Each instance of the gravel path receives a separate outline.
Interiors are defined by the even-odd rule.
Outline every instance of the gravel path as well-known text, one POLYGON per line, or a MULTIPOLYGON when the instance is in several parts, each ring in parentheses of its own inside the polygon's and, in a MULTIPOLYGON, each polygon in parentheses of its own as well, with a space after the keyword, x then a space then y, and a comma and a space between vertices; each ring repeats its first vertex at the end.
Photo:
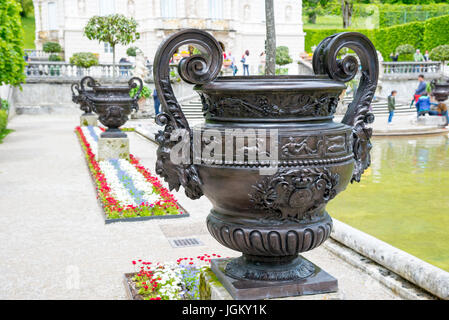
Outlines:
MULTIPOLYGON (((0 212, 2 220, 0 227, 0 299, 126 299, 125 292, 122 282, 122 273, 134 271, 131 261, 139 258, 155 261, 173 261, 182 256, 196 256, 203 253, 216 253, 226 256, 238 256, 236 252, 224 248, 207 233, 204 221, 211 206, 207 199, 192 201, 182 194, 174 192, 179 201, 190 213, 192 217, 169 220, 154 220, 142 222, 127 222, 105 225, 102 216, 102 211, 97 202, 94 188, 78 142, 73 130, 79 120, 78 116, 59 116, 53 115, 31 116, 22 115, 12 119, 9 126, 14 132, 8 136, 0 146, 0 212), (206 246, 179 249, 172 248, 165 237, 197 236, 206 246)), ((398 299, 393 293, 368 276, 321 247, 304 255, 339 279, 340 297, 348 299, 398 299)), ((155 161, 155 145, 136 134, 130 133, 131 150, 148 169, 153 170, 155 161)))

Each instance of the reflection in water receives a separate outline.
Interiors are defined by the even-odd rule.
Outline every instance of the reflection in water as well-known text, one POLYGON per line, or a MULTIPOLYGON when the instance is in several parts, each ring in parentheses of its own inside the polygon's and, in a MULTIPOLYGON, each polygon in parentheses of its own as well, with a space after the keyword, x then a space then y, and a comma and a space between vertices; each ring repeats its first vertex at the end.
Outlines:
POLYGON ((372 160, 371 166, 365 173, 361 182, 352 184, 341 194, 329 203, 328 208, 329 213, 336 218, 370 234, 443 269, 449 271, 449 198, 448 194, 449 186, 449 140, 448 135, 436 135, 432 136, 400 137, 377 138, 373 139, 372 160))

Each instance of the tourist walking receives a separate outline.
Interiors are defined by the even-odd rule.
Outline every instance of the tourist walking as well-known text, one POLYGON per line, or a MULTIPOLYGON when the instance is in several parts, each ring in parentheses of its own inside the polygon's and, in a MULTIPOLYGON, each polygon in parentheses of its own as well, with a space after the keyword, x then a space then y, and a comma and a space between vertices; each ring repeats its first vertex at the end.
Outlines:
POLYGON ((154 88, 153 93, 154 106, 155 112, 155 116, 157 116, 160 112, 159 107, 160 109, 160 101, 157 94, 157 90, 155 89, 154 88))
MULTIPOLYGON (((414 57, 414 61, 417 62, 424 62, 425 60, 423 54, 419 51, 421 50, 417 49, 413 57, 414 57)), ((414 68, 415 72, 420 72, 421 70, 420 66, 417 66, 414 68)))
POLYGON ((388 108, 389 112, 388 123, 389 125, 392 121, 392 119, 394 115, 395 105, 395 97, 397 93, 396 89, 395 91, 394 89, 388 97, 388 108))
POLYGON ((390 59, 394 62, 397 62, 398 60, 399 55, 397 52, 395 55, 392 53, 390 53, 390 57, 389 55, 390 59))
POLYGON ((258 67, 259 74, 265 74, 266 57, 266 55, 264 51, 260 54, 259 60, 260 58, 259 65, 259 69, 258 67))
POLYGON ((246 50, 242 57, 241 61, 243 66, 243 75, 245 75, 245 74, 249 76, 249 61, 248 63, 249 50, 246 50))
POLYGON ((235 58, 230 51, 228 54, 228 57, 231 61, 231 66, 230 66, 233 73, 233 76, 235 76, 238 70, 237 66, 235 62, 235 58))

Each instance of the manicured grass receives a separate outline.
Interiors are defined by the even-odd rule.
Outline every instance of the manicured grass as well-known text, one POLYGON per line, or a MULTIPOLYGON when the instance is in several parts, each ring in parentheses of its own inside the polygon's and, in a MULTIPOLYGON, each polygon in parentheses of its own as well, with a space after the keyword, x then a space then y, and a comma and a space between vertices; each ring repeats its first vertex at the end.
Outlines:
POLYGON ((26 18, 22 18, 22 23, 24 30, 24 48, 27 49, 34 49, 35 47, 34 41, 35 39, 35 18, 33 17, 24 17, 26 18))
MULTIPOLYGON (((304 29, 325 29, 342 28, 343 26, 342 17, 334 15, 327 15, 325 16, 318 16, 316 20, 316 24, 311 24, 307 22, 307 16, 303 16, 303 21, 304 25, 303 26, 304 29)), ((378 21, 375 21, 374 16, 371 20, 366 18, 356 17, 352 17, 352 23, 351 27, 355 28, 359 28, 372 29, 378 27, 378 21), (369 22, 372 21, 372 23, 369 22)))

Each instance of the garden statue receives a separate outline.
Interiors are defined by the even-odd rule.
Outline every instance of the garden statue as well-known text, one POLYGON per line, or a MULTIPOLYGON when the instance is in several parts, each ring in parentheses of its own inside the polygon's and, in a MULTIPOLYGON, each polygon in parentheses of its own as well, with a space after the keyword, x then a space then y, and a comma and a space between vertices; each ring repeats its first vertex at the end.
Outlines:
MULTIPOLYGON (((137 77, 144 80, 147 79, 149 70, 146 64, 146 60, 142 51, 143 50, 137 49, 136 54, 135 67, 133 71, 133 76, 137 77)), ((134 118, 152 118, 154 115, 153 107, 150 106, 149 102, 151 100, 141 96, 138 100, 139 110, 137 113, 133 113, 132 116, 134 118)))
POLYGON ((102 86, 90 76, 82 78, 79 84, 72 86, 78 90, 79 94, 76 98, 77 103, 87 106, 98 115, 100 122, 108 129, 102 133, 98 143, 98 158, 101 160, 112 158, 129 158, 129 142, 126 134, 118 128, 127 122, 129 114, 134 110, 138 110, 137 98, 142 90, 143 86, 143 81, 139 78, 131 78, 126 86, 120 85, 106 86, 102 86), (134 88, 138 88, 138 91, 134 98, 130 97, 129 93, 134 88))
POLYGON ((364 35, 354 32, 339 33, 326 38, 315 49, 313 59, 314 76, 269 76, 219 77, 223 57, 220 45, 209 33, 194 28, 175 33, 163 41, 156 54, 154 64, 154 80, 163 111, 155 120, 165 128, 155 136, 158 144, 156 172, 168 182, 170 189, 178 190, 181 185, 189 198, 197 199, 204 195, 211 200, 213 207, 207 219, 207 227, 213 237, 225 246, 243 253, 238 259, 212 259, 212 270, 235 299, 260 299, 337 291, 337 280, 298 254, 318 247, 329 237, 333 222, 325 209, 328 202, 345 189, 349 182, 360 181, 363 172, 370 164, 370 155, 372 130, 365 125, 375 120, 369 109, 376 87, 379 70, 376 51, 370 40, 364 35), (193 84, 202 101, 205 123, 190 127, 174 94, 170 81, 169 62, 177 48, 187 44, 195 45, 202 53, 183 58, 178 67, 181 78, 188 83, 193 84), (333 115, 346 82, 354 78, 361 63, 361 76, 357 91, 341 123, 333 122, 333 115), (343 47, 351 48, 359 58, 349 55, 340 60, 336 57, 343 47))

